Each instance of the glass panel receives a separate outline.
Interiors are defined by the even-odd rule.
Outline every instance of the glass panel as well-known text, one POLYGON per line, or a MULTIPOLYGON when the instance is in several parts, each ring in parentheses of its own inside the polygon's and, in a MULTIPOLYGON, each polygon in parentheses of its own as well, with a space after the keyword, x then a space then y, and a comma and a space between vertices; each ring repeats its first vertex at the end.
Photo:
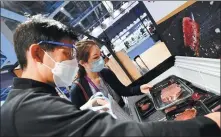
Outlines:
MULTIPOLYGON (((78 30, 83 31, 84 30, 79 24, 74 27, 77 31, 78 30)), ((83 35, 78 34, 78 39, 81 39, 85 36, 83 35)))
MULTIPOLYGON (((105 34, 101 34, 100 38, 107 36, 110 40, 113 45, 112 49, 116 53, 120 60, 123 60, 122 64, 124 65, 129 72, 132 78, 135 80, 139 78, 150 70, 157 66, 160 63, 169 57, 170 53, 164 43, 159 41, 159 36, 156 32, 153 23, 149 19, 149 18, 145 12, 145 5, 139 4, 137 5, 126 14, 113 24, 110 28, 106 29, 105 34), (139 12, 136 11, 139 9, 139 12)), ((115 67, 110 64, 109 68, 114 69, 112 70, 117 76, 122 74, 118 71, 115 67)), ((115 9, 117 9, 116 5, 120 5, 122 3, 113 1, 111 2, 115 4, 115 9)), ((123 81, 119 76, 118 78, 123 81)))
POLYGON ((104 5, 102 4, 100 4, 95 10, 95 11, 97 14, 99 18, 100 18, 106 15, 108 12, 104 5))
POLYGON ((142 23, 138 17, 137 19, 132 22, 131 23, 130 25, 125 27, 125 29, 124 29, 120 32, 118 36, 114 37, 111 41, 113 42, 116 51, 117 50, 126 49, 126 50, 131 48, 131 47, 135 46, 140 43, 141 43, 146 40, 146 39, 150 37, 150 33, 148 33, 148 30, 152 32, 151 34, 155 34, 154 33, 155 28, 154 30, 151 26, 152 24, 152 22, 146 18, 142 20, 145 25, 145 27, 142 23))
POLYGON ((94 24, 98 19, 95 13, 96 12, 92 12, 87 18, 91 23, 92 24, 94 24))
POLYGON ((71 19, 64 14, 65 13, 59 12, 54 16, 54 19, 59 21, 65 24, 69 23, 70 20, 71 19))
POLYGON ((52 13, 58 7, 64 2, 62 1, 1 1, 1 7, 14 12, 23 15, 29 15, 42 14, 48 14, 48 15, 52 13))
POLYGON ((81 26, 80 25, 76 25, 74 28, 77 30, 83 30, 81 26))
POLYGON ((102 2, 100 1, 91 1, 93 6, 95 6, 99 4, 100 3, 102 2))
POLYGON ((3 54, 0 50, 1 63, 1 68, 2 66, 2 65, 7 59, 8 58, 4 55, 3 54))
POLYGON ((3 17, 1 17, 1 21, 3 21, 13 33, 14 33, 14 32, 16 28, 20 23, 20 22, 7 18, 3 17))
POLYGON ((69 2, 64 8, 65 10, 69 12, 74 19, 78 17, 80 13, 79 9, 77 8, 75 2, 69 2))
POLYGON ((114 10, 116 10, 120 8, 124 3, 129 2, 127 1, 111 1, 113 5, 114 10))
POLYGON ((64 8, 71 14, 74 19, 76 18, 89 8, 92 6, 90 5, 89 1, 70 1, 64 8))
POLYGON ((95 13, 93 11, 91 14, 87 16, 84 20, 81 21, 83 22, 81 22, 85 29, 86 28, 87 28, 91 26, 97 22, 98 18, 97 18, 95 13))

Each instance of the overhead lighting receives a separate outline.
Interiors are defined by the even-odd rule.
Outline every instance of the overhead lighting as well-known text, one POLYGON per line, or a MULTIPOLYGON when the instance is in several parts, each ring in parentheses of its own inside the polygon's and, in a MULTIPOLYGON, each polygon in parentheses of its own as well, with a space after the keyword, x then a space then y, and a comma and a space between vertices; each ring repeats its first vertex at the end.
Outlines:
POLYGON ((64 7, 61 7, 61 11, 65 10, 64 9, 64 7))

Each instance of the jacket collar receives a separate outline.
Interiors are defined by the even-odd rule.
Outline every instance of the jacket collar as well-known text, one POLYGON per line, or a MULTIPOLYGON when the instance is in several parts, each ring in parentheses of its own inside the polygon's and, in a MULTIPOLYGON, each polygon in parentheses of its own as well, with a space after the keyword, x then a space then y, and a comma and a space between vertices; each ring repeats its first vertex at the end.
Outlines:
POLYGON ((13 88, 16 89, 22 89, 35 88, 39 87, 44 88, 46 88, 53 91, 54 89, 55 91, 55 87, 52 86, 48 84, 41 82, 30 79, 24 78, 17 78, 17 77, 13 79, 13 88))

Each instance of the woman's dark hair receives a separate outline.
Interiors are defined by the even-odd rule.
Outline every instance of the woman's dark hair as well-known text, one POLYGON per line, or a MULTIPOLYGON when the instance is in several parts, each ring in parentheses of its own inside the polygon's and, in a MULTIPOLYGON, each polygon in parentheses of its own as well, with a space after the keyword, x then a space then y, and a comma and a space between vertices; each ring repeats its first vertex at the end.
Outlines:
MULTIPOLYGON (((76 43, 77 52, 77 56, 76 57, 78 62, 82 61, 84 62, 88 62, 89 57, 90 53, 90 50, 92 46, 97 45, 97 43, 95 41, 91 40, 83 40, 85 41, 80 41, 76 43)), ((79 77, 84 77, 86 75, 86 71, 84 67, 83 66, 79 64, 78 78, 79 77)))

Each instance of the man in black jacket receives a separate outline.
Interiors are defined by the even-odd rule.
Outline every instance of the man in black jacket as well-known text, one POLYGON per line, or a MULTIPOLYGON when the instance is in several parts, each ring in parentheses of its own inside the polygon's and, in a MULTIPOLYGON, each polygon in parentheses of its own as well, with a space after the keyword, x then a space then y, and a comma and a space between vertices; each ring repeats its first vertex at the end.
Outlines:
POLYGON ((52 20, 48 20, 39 16, 37 16, 18 26, 14 35, 14 46, 18 61, 23 71, 22 78, 15 78, 13 84, 13 88, 10 92, 5 102, 1 108, 1 136, 84 136, 152 136, 219 136, 220 132, 220 113, 213 113, 205 116, 182 122, 174 122, 138 123, 132 121, 124 122, 118 121, 114 119, 106 113, 100 114, 89 110, 81 111, 77 109, 69 100, 59 97, 58 91, 55 90, 55 86, 66 86, 70 85, 69 81, 73 79, 72 73, 66 75, 71 71, 76 71, 74 56, 74 50, 71 44, 76 38, 68 28, 59 22, 52 20), (67 71, 63 71, 65 67, 67 71))

